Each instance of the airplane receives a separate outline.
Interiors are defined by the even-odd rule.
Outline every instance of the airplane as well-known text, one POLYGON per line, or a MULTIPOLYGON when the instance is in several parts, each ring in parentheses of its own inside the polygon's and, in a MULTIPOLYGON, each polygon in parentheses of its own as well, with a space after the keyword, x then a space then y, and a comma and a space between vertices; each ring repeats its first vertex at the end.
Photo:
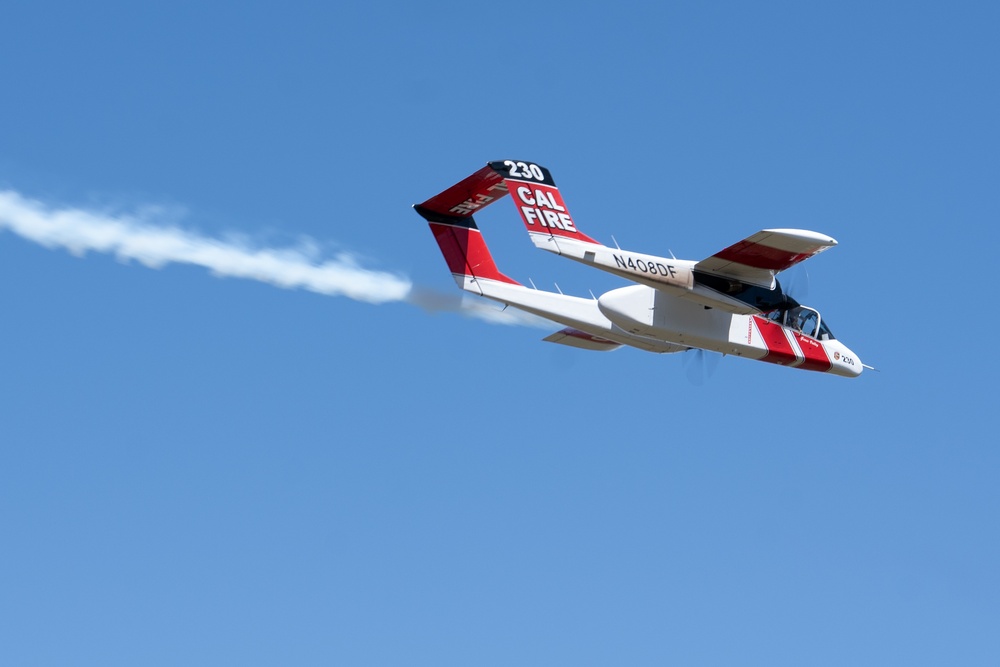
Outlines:
POLYGON ((655 353, 671 353, 700 349, 795 368, 857 378, 865 367, 856 354, 835 338, 829 326, 816 309, 801 304, 783 291, 776 274, 838 244, 833 238, 816 232, 797 229, 765 229, 700 261, 682 260, 606 247, 579 229, 548 169, 530 161, 496 160, 449 188, 413 207, 427 222, 459 288, 565 326, 543 340, 589 350, 610 350, 628 346, 655 353), (590 299, 525 286, 499 271, 473 216, 510 193, 534 246, 635 282, 590 299))

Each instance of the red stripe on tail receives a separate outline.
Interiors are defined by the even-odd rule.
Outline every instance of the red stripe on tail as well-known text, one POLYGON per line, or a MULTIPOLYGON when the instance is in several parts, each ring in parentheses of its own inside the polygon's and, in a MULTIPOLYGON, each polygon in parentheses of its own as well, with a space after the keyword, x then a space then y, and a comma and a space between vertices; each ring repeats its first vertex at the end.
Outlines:
POLYGON ((481 233, 471 219, 462 222, 471 223, 471 226, 438 222, 430 222, 430 227, 452 274, 499 281, 515 285, 519 283, 500 272, 495 263, 481 233))
POLYGON ((548 169, 534 163, 505 160, 490 163, 490 167, 503 177, 529 233, 539 233, 596 244, 596 241, 578 229, 548 169))
POLYGON ((455 185, 419 205, 419 208, 443 216, 464 218, 504 197, 507 193, 507 186, 499 174, 488 165, 455 185))
POLYGON ((523 221, 529 232, 544 233, 588 243, 598 243, 594 239, 578 230, 558 189, 553 186, 509 180, 508 187, 513 193, 513 197, 523 221))

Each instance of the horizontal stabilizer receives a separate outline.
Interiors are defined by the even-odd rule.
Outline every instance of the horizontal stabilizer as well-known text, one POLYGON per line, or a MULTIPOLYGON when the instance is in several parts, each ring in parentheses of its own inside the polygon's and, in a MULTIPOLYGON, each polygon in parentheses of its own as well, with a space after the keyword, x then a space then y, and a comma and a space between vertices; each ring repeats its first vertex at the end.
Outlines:
POLYGON ((544 341, 556 343, 573 347, 584 349, 600 351, 610 351, 621 347, 621 344, 569 327, 567 327, 543 339, 544 341))
POLYGON ((450 218, 468 218, 474 213, 502 198, 508 193, 507 186, 503 178, 491 166, 486 166, 453 186, 415 207, 418 213, 430 222, 440 222, 450 218))

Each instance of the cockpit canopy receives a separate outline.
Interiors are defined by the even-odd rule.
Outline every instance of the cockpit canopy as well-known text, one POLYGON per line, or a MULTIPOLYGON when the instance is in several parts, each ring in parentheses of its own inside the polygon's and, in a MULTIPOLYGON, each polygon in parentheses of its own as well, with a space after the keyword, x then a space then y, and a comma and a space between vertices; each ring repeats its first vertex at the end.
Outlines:
POLYGON ((821 340, 832 340, 835 338, 829 328, 823 320, 817 310, 804 306, 798 306, 786 311, 786 325, 808 336, 821 340))
POLYGON ((834 335, 817 310, 803 305, 783 291, 780 281, 776 281, 773 290, 721 277, 703 272, 695 271, 694 276, 696 282, 734 298, 762 311, 767 319, 821 341, 835 340, 834 335))
POLYGON ((768 319, 784 326, 821 341, 835 340, 835 338, 830 329, 817 310, 806 306, 796 305, 785 309, 777 309, 765 314, 768 319))

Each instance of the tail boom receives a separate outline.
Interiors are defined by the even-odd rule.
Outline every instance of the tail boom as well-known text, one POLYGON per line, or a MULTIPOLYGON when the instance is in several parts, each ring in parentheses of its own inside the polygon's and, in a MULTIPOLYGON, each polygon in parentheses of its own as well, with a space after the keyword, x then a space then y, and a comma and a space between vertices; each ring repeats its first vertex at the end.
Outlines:
POLYGON ((610 250, 577 230, 547 170, 531 163, 505 161, 491 163, 458 183, 414 208, 427 222, 453 276, 460 288, 560 324, 593 337, 658 353, 677 352, 687 348, 627 332, 607 318, 601 311, 596 300, 527 288, 499 271, 472 214, 506 196, 512 188, 523 205, 518 209, 532 236, 545 237, 555 243, 563 243, 571 252, 570 257, 588 263, 593 263, 593 251, 587 256, 575 249, 610 250))
POLYGON ((476 280, 476 288, 470 289, 470 280, 466 279, 467 286, 463 288, 480 294, 485 297, 596 337, 656 353, 669 353, 683 351, 688 347, 627 332, 614 323, 601 312, 597 300, 578 297, 529 288, 519 284, 512 284, 489 280, 476 280))

